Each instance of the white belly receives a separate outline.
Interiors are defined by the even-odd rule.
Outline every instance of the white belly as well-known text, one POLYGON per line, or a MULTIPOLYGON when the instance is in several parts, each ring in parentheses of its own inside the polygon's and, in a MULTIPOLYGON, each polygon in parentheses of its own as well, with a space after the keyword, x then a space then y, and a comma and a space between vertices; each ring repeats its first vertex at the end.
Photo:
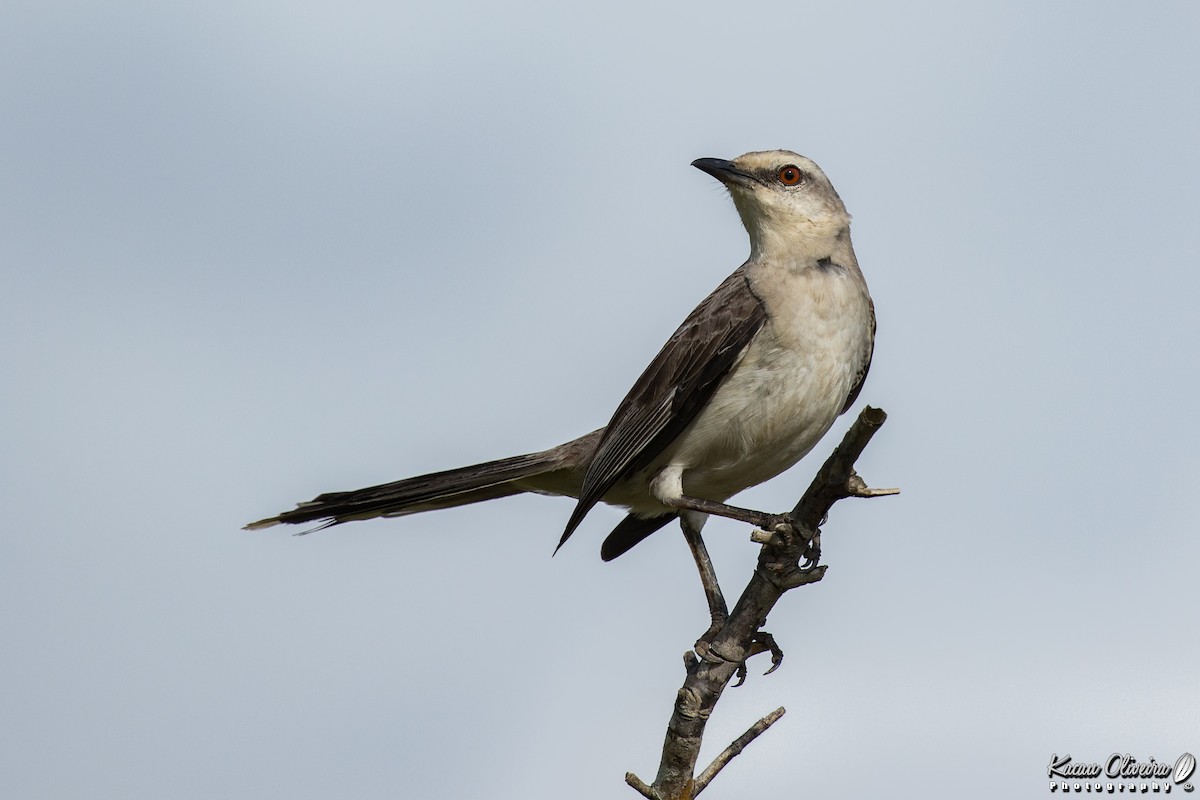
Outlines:
POLYGON ((655 492, 661 496, 669 483, 689 496, 719 501, 773 477, 794 465, 815 446, 837 419, 870 354, 872 339, 871 305, 863 284, 840 272, 822 271, 782 277, 792 285, 769 294, 789 299, 789 308, 768 308, 770 318, 701 413, 670 447, 628 489, 645 487, 641 498, 623 497, 635 512, 660 513, 664 508, 649 490, 649 481, 662 475, 655 492))

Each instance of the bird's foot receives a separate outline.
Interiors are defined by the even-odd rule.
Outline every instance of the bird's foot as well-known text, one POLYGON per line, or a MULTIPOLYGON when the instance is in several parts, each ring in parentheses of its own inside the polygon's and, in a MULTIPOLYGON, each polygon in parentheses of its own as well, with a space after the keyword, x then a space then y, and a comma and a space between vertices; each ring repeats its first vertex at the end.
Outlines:
POLYGON ((765 652, 770 652, 772 665, 763 675, 768 675, 775 671, 782 664, 784 653, 775 640, 772 634, 760 630, 753 637, 750 651, 746 659, 741 662, 736 670, 737 682, 732 685, 736 688, 744 683, 748 672, 747 667, 747 662, 750 657, 765 652))
POLYGON ((723 628, 728 620, 728 614, 723 615, 714 613, 712 616, 712 621, 709 627, 696 641, 694 645, 694 651, 699 658, 703 659, 711 652, 711 644, 717 635, 723 628))
POLYGON ((820 528, 807 529, 788 516, 774 516, 772 530, 755 530, 751 536, 752 540, 763 545, 759 555, 758 574, 782 592, 792 588, 821 580, 827 568, 819 563, 821 555, 820 528))
POLYGON ((807 540, 807 544, 802 554, 804 560, 798 568, 800 572, 805 573, 810 572, 818 566, 821 556, 821 542, 820 529, 811 532, 810 536, 807 540))
POLYGON ((821 554, 820 529, 808 530, 799 525, 790 514, 773 514, 767 516, 763 528, 755 530, 750 536, 753 541, 782 550, 798 550, 803 562, 797 567, 800 572, 809 572, 816 568, 819 563, 821 554))

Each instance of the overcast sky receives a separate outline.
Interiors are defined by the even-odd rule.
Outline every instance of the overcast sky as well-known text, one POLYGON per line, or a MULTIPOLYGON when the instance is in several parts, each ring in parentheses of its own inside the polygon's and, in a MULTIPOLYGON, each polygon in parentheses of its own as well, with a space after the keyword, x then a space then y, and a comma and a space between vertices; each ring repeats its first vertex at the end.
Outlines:
MULTIPOLYGON (((666 529, 614 564, 599 562, 599 543, 621 514, 598 508, 556 558, 550 558, 572 501, 531 496, 411 518, 355 524, 304 538, 239 526, 316 495, 546 447, 599 426, 681 318, 748 254, 747 239, 723 190, 688 162, 770 148, 791 148, 821 163, 854 215, 854 242, 880 317, 874 367, 860 399, 891 414, 859 465, 870 484, 903 487, 900 497, 840 503, 825 528, 826 580, 784 597, 768 625, 789 655, 780 671, 727 692, 709 726, 703 761, 777 705, 789 713, 719 776, 704 797, 1040 796, 1052 752, 1100 762, 1116 751, 1163 762, 1200 749, 1198 298, 1200 294, 1200 6, 1193 2, 592 4, 531 3, 15 2, 0 11, 0 495, 5 513, 0 549, 0 796, 16 798, 629 798, 625 770, 653 779, 685 651, 708 624, 702 592, 678 530, 666 529)), ((705 529, 727 596, 746 584, 756 553, 744 526, 715 520, 705 529)), ((743 506, 788 509, 850 421, 848 415, 797 469, 738 497, 743 506)))

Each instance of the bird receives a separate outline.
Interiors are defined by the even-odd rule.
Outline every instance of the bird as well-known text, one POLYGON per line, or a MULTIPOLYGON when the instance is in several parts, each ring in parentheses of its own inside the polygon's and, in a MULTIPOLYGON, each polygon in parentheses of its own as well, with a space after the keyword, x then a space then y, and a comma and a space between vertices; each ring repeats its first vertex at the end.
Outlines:
POLYGON ((724 501, 785 471, 806 455, 857 399, 871 365, 876 329, 875 308, 851 243, 849 214, 829 179, 813 160, 788 150, 752 151, 732 159, 700 158, 691 164, 719 181, 728 192, 750 239, 750 256, 688 315, 625 395, 606 426, 554 448, 355 490, 325 493, 292 509, 244 526, 253 531, 280 524, 320 524, 314 531, 354 520, 407 515, 531 492, 577 498, 554 552, 570 538, 588 514, 600 501, 626 509, 626 516, 603 541, 600 557, 609 562, 678 518, 701 575, 715 630, 726 611, 700 531, 711 514, 751 522, 762 516, 724 501))

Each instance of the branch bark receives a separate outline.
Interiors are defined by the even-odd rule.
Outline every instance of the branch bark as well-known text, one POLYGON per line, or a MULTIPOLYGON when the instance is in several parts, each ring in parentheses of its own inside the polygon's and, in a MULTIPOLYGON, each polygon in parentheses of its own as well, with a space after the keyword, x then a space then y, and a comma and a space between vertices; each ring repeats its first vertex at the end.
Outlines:
POLYGON ((787 590, 819 581, 825 574, 826 566, 801 567, 801 559, 819 557, 819 528, 834 503, 848 497, 873 497, 899 493, 897 489, 870 489, 854 471, 855 462, 886 418, 886 412, 867 406, 823 466, 784 523, 754 539, 763 542, 756 569, 728 619, 698 658, 685 656, 686 678, 677 695, 668 726, 657 776, 650 786, 632 773, 626 773, 626 782, 649 800, 692 800, 733 757, 784 713, 782 708, 760 720, 725 750, 706 770, 693 777, 706 723, 726 686, 749 656, 764 649, 758 635, 772 608, 787 590))

